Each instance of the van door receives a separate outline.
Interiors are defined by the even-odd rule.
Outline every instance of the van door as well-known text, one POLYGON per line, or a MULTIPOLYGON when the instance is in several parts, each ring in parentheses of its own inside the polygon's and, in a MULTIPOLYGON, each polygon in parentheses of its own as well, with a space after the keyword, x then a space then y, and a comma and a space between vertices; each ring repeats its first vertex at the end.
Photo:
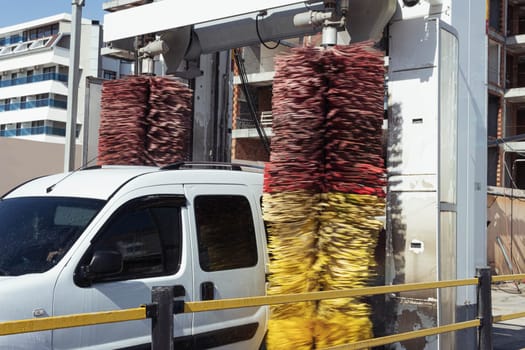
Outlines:
MULTIPOLYGON (((133 308, 151 302, 151 289, 155 286, 182 286, 186 294, 176 299, 190 301, 193 294, 191 257, 187 231, 188 224, 187 219, 186 199, 181 195, 172 195, 167 193, 181 193, 182 187, 170 190, 166 188, 163 195, 161 186, 157 186, 155 194, 135 193, 123 197, 97 226, 93 235, 79 250, 78 257, 72 259, 60 275, 55 290, 54 315, 59 315, 133 308), (107 267, 107 273, 90 273, 90 263, 98 258, 102 259, 109 254, 122 256, 122 270, 107 267)), ((98 349, 149 348, 151 341, 151 320, 142 320, 53 331, 53 348, 58 349, 76 349, 81 348, 98 349)), ((192 315, 178 315, 175 319, 174 336, 178 338, 191 335, 192 315)))
MULTIPOLYGON (((193 250, 195 265, 195 300, 209 300, 264 295, 265 291, 264 255, 261 227, 253 221, 261 214, 256 209, 256 198, 246 185, 186 185, 185 190, 191 217, 192 239, 196 239, 193 250)), ((265 333, 267 311, 266 307, 248 308, 194 313, 194 344, 196 349, 203 349, 215 347, 224 347, 230 349, 257 349, 265 333)))

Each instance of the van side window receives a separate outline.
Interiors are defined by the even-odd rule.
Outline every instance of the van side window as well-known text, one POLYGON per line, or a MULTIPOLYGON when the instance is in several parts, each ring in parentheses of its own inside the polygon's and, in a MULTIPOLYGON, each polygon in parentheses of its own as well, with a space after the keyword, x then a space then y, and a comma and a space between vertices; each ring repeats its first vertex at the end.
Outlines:
POLYGON ((248 199, 242 196, 228 195, 216 195, 212 196, 199 196, 194 199, 199 253, 199 260, 201 268, 205 271, 216 271, 233 269, 256 266, 258 258, 255 231, 251 208, 248 199))
POLYGON ((118 251, 123 257, 123 268, 120 273, 96 278, 95 282, 114 280, 123 280, 173 274, 178 271, 181 259, 181 215, 180 210, 181 202, 179 198, 173 201, 169 199, 152 197, 136 200, 125 205, 108 223, 102 230, 93 243, 91 252, 100 251, 118 251))

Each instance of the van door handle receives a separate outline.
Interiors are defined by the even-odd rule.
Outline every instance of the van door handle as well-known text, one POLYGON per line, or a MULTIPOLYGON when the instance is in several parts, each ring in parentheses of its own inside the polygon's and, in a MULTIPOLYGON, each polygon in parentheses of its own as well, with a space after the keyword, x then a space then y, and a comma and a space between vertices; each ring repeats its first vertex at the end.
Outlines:
POLYGON ((214 286, 213 282, 209 281, 205 282, 202 282, 201 285, 201 300, 213 300, 214 298, 214 286))

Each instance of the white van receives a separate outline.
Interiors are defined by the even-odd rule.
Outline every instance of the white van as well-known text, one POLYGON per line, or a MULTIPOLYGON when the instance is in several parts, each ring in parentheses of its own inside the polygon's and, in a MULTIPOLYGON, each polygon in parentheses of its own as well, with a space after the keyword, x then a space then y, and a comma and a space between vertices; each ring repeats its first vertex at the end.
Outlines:
MULTIPOLYGON (((163 168, 122 166, 100 167, 38 178, 15 188, 0 199, 0 321, 4 321, 131 308, 151 302, 151 289, 155 286, 178 286, 185 294, 175 300, 193 301, 265 295, 266 242, 261 210, 262 174, 242 170, 234 166, 228 170, 211 167, 182 169, 177 165, 163 168)), ((268 307, 253 308, 175 315, 174 320, 175 349, 260 349, 266 331, 268 307)), ((0 349, 149 349, 151 342, 151 320, 143 320, 6 336, 0 337, 0 349)))

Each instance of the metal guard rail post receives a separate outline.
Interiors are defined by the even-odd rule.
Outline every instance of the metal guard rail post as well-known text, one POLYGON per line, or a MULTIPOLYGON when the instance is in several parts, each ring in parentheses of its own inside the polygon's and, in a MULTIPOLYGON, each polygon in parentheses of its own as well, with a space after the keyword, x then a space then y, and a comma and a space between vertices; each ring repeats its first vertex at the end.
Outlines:
POLYGON ((492 322, 491 283, 491 272, 490 268, 486 267, 484 268, 477 268, 477 276, 479 279, 479 284, 477 290, 477 298, 478 318, 480 321, 480 325, 478 329, 479 336, 478 339, 478 349, 483 350, 493 350, 492 335, 492 322))

